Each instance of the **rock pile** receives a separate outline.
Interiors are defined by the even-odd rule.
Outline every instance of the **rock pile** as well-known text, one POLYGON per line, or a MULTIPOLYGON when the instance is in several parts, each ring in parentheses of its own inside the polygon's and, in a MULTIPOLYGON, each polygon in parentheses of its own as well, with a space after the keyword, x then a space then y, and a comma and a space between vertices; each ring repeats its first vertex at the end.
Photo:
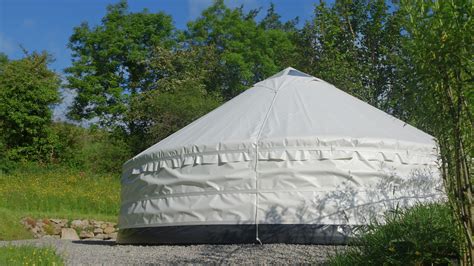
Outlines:
POLYGON ((115 240, 117 236, 117 232, 116 223, 93 220, 78 220, 56 219, 34 219, 30 217, 22 218, 22 224, 32 233, 35 238, 41 238, 46 236, 63 239, 77 240, 84 239, 107 240, 115 240))

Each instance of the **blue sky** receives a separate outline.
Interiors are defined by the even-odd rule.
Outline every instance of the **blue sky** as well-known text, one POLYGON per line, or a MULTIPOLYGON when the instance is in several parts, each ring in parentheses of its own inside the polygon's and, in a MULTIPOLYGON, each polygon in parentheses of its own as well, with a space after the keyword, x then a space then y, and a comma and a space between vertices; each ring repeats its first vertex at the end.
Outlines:
MULTIPOLYGON (((29 51, 40 51, 45 50, 53 54, 56 61, 52 63, 51 67, 58 72, 69 66, 71 61, 69 51, 66 46, 74 27, 85 21, 92 25, 98 24, 105 13, 107 5, 118 2, 114 0, 0 0, 0 51, 6 54, 13 59, 22 57, 23 53, 20 45, 29 51)), ((148 8, 151 12, 162 11, 172 16, 177 28, 184 29, 187 22, 199 16, 202 10, 212 4, 212 0, 129 0, 130 9, 135 12, 148 8)), ((277 12, 286 20, 299 16, 301 21, 309 19, 312 13, 314 0, 275 0, 271 1, 261 0, 227 0, 226 4, 231 7, 237 7, 243 4, 246 10, 262 7, 265 11, 271 2, 275 3, 277 12)))

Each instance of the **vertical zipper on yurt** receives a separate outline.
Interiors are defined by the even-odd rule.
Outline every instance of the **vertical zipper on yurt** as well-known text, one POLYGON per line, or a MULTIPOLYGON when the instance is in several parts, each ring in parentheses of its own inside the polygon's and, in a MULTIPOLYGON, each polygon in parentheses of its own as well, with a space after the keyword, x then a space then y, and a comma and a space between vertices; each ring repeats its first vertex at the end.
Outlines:
POLYGON ((258 225, 259 227, 258 218, 258 211, 259 197, 258 192, 259 194, 258 187, 258 161, 259 143, 262 132, 273 106, 275 102, 278 91, 279 90, 271 89, 273 91, 274 95, 271 103, 266 114, 258 133, 256 140, 255 153, 255 163, 254 167, 255 175, 255 197, 256 195, 255 202, 255 214, 256 236, 256 240, 261 244, 262 244, 261 240, 259 238, 259 234, 258 225))

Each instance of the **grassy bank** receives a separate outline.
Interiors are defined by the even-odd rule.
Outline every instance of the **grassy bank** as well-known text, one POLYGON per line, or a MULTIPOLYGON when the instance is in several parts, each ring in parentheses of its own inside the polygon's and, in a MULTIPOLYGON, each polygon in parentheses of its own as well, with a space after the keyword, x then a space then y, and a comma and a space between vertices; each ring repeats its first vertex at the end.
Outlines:
POLYGON ((4 246, 0 248, 0 264, 3 265, 64 265, 63 260, 58 256, 53 248, 41 248, 30 246, 4 246))
POLYGON ((59 166, 40 166, 36 164, 23 164, 10 173, 0 175, 0 240, 22 239, 32 237, 24 229, 20 222, 21 218, 28 216, 35 218, 64 218, 73 219, 77 218, 86 219, 95 219, 109 221, 116 221, 119 208, 120 186, 119 177, 108 174, 97 174, 84 172, 59 166))

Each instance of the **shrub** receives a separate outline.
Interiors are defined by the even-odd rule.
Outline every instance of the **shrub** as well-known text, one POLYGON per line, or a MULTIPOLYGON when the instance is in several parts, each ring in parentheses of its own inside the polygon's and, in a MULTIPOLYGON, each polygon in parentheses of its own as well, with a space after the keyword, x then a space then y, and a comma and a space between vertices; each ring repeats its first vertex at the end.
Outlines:
POLYGON ((56 73, 48 68, 48 65, 51 61, 51 56, 45 52, 39 53, 26 54, 24 58, 16 60, 3 59, 0 63, 0 137, 2 144, 1 151, 7 159, 16 161, 23 160, 28 160, 47 161, 51 155, 52 145, 51 140, 51 131, 50 127, 52 115, 51 105, 60 102, 59 94, 60 78, 56 73))
POLYGON ((384 224, 376 222, 360 229, 346 252, 338 254, 331 258, 329 265, 415 265, 448 264, 460 258, 459 248, 461 244, 462 236, 452 216, 452 212, 448 204, 439 204, 417 205, 411 208, 391 211, 386 214, 384 224))
POLYGON ((55 160, 61 164, 78 169, 82 171, 97 173, 120 173, 122 164, 129 158, 131 154, 128 146, 123 137, 119 135, 101 129, 93 128, 84 128, 70 124, 64 123, 56 123, 53 128, 57 137, 55 148, 55 160))

